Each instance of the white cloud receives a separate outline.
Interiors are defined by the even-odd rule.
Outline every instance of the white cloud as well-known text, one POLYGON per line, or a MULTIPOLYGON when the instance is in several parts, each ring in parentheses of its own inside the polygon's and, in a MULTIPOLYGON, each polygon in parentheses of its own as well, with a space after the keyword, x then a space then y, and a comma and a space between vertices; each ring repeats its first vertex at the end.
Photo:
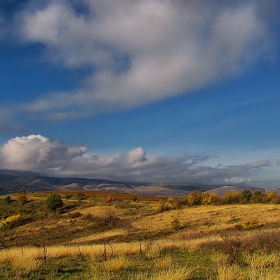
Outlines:
POLYGON ((128 155, 128 162, 132 165, 134 165, 138 163, 141 163, 146 160, 146 153, 144 149, 140 147, 138 147, 128 152, 127 157, 128 155))
POLYGON ((206 184, 253 184, 252 176, 257 172, 264 169, 269 169, 272 164, 268 161, 258 161, 240 165, 230 165, 223 167, 212 167, 206 164, 210 156, 185 156, 179 157, 157 156, 147 156, 145 150, 140 147, 134 149, 124 154, 96 155, 88 153, 86 148, 73 146, 67 143, 47 138, 41 135, 30 135, 25 137, 18 137, 11 139, 4 144, 0 151, 0 168, 34 171, 40 172, 47 175, 60 176, 72 176, 136 182, 184 182, 206 184))
POLYGON ((62 142, 52 140, 40 135, 32 135, 25 137, 18 137, 11 139, 2 146, 1 153, 4 163, 3 167, 11 169, 27 170, 29 169, 34 170, 38 170, 42 171, 46 168, 56 168, 61 166, 61 164, 65 164, 68 160, 72 160, 76 157, 82 155, 87 150, 83 147, 74 147, 62 142))
POLYGON ((234 177, 230 178, 227 178, 223 181, 227 184, 235 185, 242 184, 250 183, 251 181, 251 179, 249 178, 246 179, 242 177, 234 177))
POLYGON ((270 49, 272 41, 268 27, 259 10, 258 2, 246 1, 233 3, 226 5, 216 1, 209 3, 205 1, 138 0, 134 1, 122 0, 88 0, 81 1, 86 12, 80 13, 73 5, 76 1, 63 0, 61 1, 30 1, 24 10, 16 14, 18 33, 24 43, 41 43, 45 46, 44 58, 51 63, 71 69, 87 66, 92 70, 81 86, 71 92, 55 92, 22 106, 22 110, 35 113, 42 111, 47 119, 60 120, 79 117, 104 111, 130 108, 172 96, 185 93, 218 81, 226 77, 239 74, 262 59, 270 49))

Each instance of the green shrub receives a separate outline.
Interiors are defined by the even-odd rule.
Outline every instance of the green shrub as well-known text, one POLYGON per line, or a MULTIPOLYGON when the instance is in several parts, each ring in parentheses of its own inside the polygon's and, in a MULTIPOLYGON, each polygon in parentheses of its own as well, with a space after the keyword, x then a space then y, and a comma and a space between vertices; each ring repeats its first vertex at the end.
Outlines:
POLYGON ((54 194, 51 194, 47 197, 46 202, 46 206, 47 210, 55 212, 56 211, 62 208, 63 206, 63 202, 60 195, 56 193, 52 193, 54 194))
POLYGON ((253 194, 251 199, 254 203, 258 203, 262 202, 264 195, 265 194, 262 194, 260 190, 256 190, 253 194))
POLYGON ((241 202, 246 203, 248 203, 251 199, 253 195, 250 190, 245 189, 241 194, 241 202))
POLYGON ((11 197, 9 196, 8 196, 4 198, 4 203, 6 204, 10 204, 12 201, 11 197))

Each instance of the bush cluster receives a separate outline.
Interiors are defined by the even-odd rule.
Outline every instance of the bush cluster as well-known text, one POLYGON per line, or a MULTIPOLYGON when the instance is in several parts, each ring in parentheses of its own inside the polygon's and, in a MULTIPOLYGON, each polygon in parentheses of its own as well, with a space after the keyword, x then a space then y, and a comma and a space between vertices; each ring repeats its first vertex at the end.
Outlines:
POLYGON ((156 210, 157 212, 161 212, 174 209, 180 209, 182 205, 182 199, 172 197, 168 197, 166 201, 160 201, 156 206, 156 210))
POLYGON ((168 197, 166 201, 160 201, 156 206, 156 211, 161 212, 170 210, 175 209, 179 209, 183 205, 193 206, 206 205, 212 205, 235 204, 260 203, 273 203, 280 204, 280 198, 275 191, 267 192, 269 193, 263 194, 259 189, 252 193, 250 190, 245 189, 245 190, 241 192, 235 191, 231 191, 224 194, 220 196, 216 193, 203 193, 198 190, 190 192, 187 196, 182 198, 178 198, 168 197))
POLYGON ((280 198, 275 191, 273 191, 263 194, 259 189, 252 193, 250 190, 245 189, 245 190, 241 192, 235 191, 231 191, 226 193, 221 196, 215 193, 203 193, 198 190, 191 192, 185 197, 180 202, 189 206, 206 205, 234 204, 259 203, 273 203, 280 204, 280 198))
POLYGON ((181 229, 181 224, 178 218, 179 217, 174 217, 174 218, 171 222, 171 226, 173 230, 177 230, 181 229))
POLYGON ((187 196, 182 198, 178 198, 168 197, 166 201, 160 201, 156 206, 156 211, 161 212, 179 208, 183 205, 193 206, 204 205, 211 205, 234 204, 261 203, 273 203, 280 204, 280 198, 275 191, 272 191, 264 194, 259 189, 252 193, 250 190, 245 189, 245 190, 241 192, 235 191, 231 191, 224 194, 220 196, 216 193, 203 193, 198 190, 190 192, 187 196))
POLYGON ((262 226, 259 222, 260 221, 253 219, 248 220, 244 221, 239 225, 241 229, 246 230, 248 230, 258 228, 262 226))

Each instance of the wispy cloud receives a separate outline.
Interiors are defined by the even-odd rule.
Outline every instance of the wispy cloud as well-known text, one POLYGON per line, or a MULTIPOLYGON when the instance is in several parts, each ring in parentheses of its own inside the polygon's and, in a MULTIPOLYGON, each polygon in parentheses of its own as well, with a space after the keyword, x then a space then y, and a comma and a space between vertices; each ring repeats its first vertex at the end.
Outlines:
POLYGON ((89 68, 87 78, 82 82, 80 87, 68 92, 52 92, 21 106, 19 110, 37 115, 51 121, 72 119, 102 112, 130 108, 192 91, 233 75, 237 75, 264 59, 272 49, 273 41, 268 24, 260 9, 262 5, 251 1, 232 1, 230 5, 221 4, 220 1, 203 1, 139 0, 135 1, 121 0, 73 1, 69 0, 57 1, 35 1, 29 0, 23 9, 17 12, 14 21, 15 34, 26 44, 40 43, 44 48, 42 58, 52 64, 69 69, 89 68))
POLYGON ((0 13, 0 39, 5 38, 3 37, 7 36, 9 28, 9 25, 7 24, 5 16, 1 13, 1 10, 0 13))
POLYGON ((26 137, 17 137, 9 140, 2 146, 0 154, 0 168, 35 171, 50 175, 59 176, 75 176, 91 178, 98 178, 125 181, 146 182, 190 182, 204 184, 253 184, 252 176, 254 172, 270 167, 271 163, 268 161, 262 161, 254 162, 238 165, 231 165, 223 167, 211 167, 205 162, 212 158, 208 156, 188 155, 180 157, 162 156, 148 156, 143 148, 139 147, 122 154, 106 154, 97 155, 89 153, 85 147, 79 147, 63 142, 47 138, 41 135, 30 135, 26 137))
POLYGON ((26 131, 26 129, 25 125, 22 124, 13 120, 13 110, 17 110, 12 106, 8 108, 4 107, 0 108, 0 135, 4 133, 7 134, 21 133, 26 131))

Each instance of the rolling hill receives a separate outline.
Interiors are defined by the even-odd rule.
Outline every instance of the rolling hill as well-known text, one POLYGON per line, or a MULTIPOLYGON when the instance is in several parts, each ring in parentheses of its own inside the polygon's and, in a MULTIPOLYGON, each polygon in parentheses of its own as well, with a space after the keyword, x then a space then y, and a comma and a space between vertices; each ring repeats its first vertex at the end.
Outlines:
POLYGON ((30 191, 70 190, 96 190, 114 192, 129 192, 137 194, 144 194, 162 196, 182 196, 186 195, 191 191, 199 190, 202 192, 214 192, 220 195, 230 191, 241 191, 245 189, 249 189, 253 192, 258 189, 265 193, 265 189, 263 189, 252 187, 230 186, 220 186, 202 185, 187 183, 145 183, 119 182, 99 179, 77 178, 71 178, 51 177, 32 172, 9 170, 0 170, 0 194, 15 193, 22 189, 26 189, 30 191))

